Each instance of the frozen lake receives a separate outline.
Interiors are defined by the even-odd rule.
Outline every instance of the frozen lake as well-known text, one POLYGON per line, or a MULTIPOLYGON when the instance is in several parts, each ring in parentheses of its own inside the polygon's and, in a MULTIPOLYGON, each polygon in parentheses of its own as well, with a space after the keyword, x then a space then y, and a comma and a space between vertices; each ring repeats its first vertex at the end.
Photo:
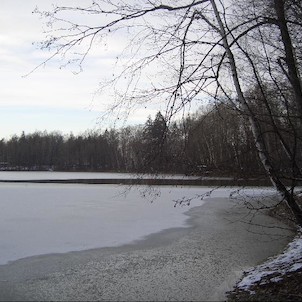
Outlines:
MULTIPOLYGON (((57 184, 44 184, 0 183, 0 265, 10 261, 30 256, 53 253, 61 253, 96 248, 122 245, 142 238, 148 235, 165 229, 177 227, 186 227, 187 217, 184 213, 192 207, 202 205, 205 201, 200 199, 200 195, 208 192, 210 188, 192 187, 155 187, 137 186, 133 187, 114 185, 57 184), (192 198, 191 206, 180 206, 174 207, 174 201, 184 197, 192 198)), ((215 190, 208 200, 212 197, 228 197, 233 188, 215 190)), ((250 194, 258 194, 264 190, 250 190, 250 194)))
MULTIPOLYGON (((199 189, 189 188, 163 188, 152 191, 146 187, 131 188, 130 192, 128 187, 109 185, 77 185, 39 184, 18 184, 9 183, 0 185, 0 230, 1 234, 0 247, 0 263, 2 264, 8 261, 39 254, 73 251, 94 248, 120 245, 141 238, 146 235, 168 228, 184 226, 186 218, 183 214, 189 207, 173 207, 173 201, 183 195, 193 196, 199 193, 199 189)), ((202 201, 196 202, 191 205, 201 205, 202 201)))

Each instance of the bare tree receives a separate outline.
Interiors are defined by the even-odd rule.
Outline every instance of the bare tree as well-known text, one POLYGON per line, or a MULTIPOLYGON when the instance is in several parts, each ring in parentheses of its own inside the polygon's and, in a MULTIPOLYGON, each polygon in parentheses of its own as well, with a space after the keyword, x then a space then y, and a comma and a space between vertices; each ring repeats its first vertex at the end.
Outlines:
POLYGON ((118 58, 117 72, 111 79, 104 81, 101 90, 108 88, 114 92, 115 100, 111 108, 119 108, 123 105, 130 109, 141 103, 157 100, 166 101, 166 121, 170 121, 172 117, 189 105, 200 102, 207 98, 218 101, 223 101, 248 119, 259 158, 270 180, 284 199, 292 211, 298 224, 302 226, 302 211, 298 204, 293 190, 301 179, 301 156, 302 88, 300 75, 301 63, 300 49, 301 43, 301 3, 293 0, 272 0, 228 1, 206 0, 168 1, 126 1, 96 0, 84 7, 63 7, 55 6, 51 12, 39 12, 42 16, 46 17, 51 28, 46 39, 41 46, 54 51, 49 60, 61 56, 67 64, 76 62, 81 69, 84 61, 98 43, 108 41, 118 33, 127 37, 128 43, 118 58), (285 173, 278 170, 268 145, 268 137, 265 128, 267 124, 289 160, 289 172, 285 173), (271 87, 275 97, 269 96, 267 86, 271 87), (251 95, 251 91, 259 91, 257 99, 251 95), (259 114, 257 104, 265 108, 259 114), (81 17, 80 21, 75 17, 78 13, 81 17))

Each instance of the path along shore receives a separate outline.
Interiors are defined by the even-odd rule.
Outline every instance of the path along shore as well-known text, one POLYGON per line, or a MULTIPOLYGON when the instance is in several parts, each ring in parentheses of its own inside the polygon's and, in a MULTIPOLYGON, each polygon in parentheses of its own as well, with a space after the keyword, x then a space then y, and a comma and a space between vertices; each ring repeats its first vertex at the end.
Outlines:
POLYGON ((159 233, 150 235, 143 240, 119 247, 97 249, 85 251, 37 256, 23 259, 0 266, 0 301, 15 300, 24 301, 28 300, 47 301, 52 300, 63 301, 103 300, 122 301, 188 301, 225 300, 225 292, 230 290, 240 278, 243 271, 282 251, 294 234, 274 218, 258 212, 250 224, 251 214, 248 209, 237 201, 224 198, 210 198, 204 205, 190 209, 187 213, 189 227, 165 230, 159 233))

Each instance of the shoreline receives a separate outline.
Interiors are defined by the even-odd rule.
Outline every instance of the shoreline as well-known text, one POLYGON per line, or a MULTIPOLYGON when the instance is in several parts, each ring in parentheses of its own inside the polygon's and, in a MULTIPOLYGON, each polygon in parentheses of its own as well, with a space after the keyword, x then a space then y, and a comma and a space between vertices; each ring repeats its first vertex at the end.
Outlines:
POLYGON ((14 179, 8 180, 0 179, 0 183, 34 183, 43 184, 47 183, 54 184, 97 184, 102 185, 106 184, 127 185, 137 185, 160 186, 206 186, 204 187, 213 186, 233 186, 246 187, 250 186, 265 187, 272 187, 271 183, 267 180, 243 179, 239 178, 239 179, 232 178, 228 179, 224 178, 206 178, 200 177, 195 179, 185 178, 181 179, 165 178, 116 178, 76 179, 19 179, 14 179))
POLYGON ((126 245, 60 254, 54 254, 35 256, 14 261, 6 265, 0 266, 0 290, 1 296, 0 301, 15 300, 121 300, 133 301, 152 300, 158 301, 163 300, 225 300, 225 292, 232 289, 244 270, 259 263, 281 251, 290 240, 292 234, 288 231, 271 227, 277 220, 264 214, 258 214, 255 223, 264 223, 270 226, 266 231, 266 235, 256 233, 261 231, 256 225, 247 227, 238 221, 247 215, 247 209, 226 198, 213 198, 206 201, 203 205, 192 208, 186 212, 188 227, 168 229, 150 235, 126 245))

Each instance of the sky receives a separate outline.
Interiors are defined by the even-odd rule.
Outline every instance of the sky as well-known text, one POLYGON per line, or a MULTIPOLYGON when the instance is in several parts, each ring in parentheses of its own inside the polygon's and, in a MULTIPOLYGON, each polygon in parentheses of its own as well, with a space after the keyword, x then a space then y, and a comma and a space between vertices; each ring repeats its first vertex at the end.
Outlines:
MULTIPOLYGON (((113 59, 110 54, 114 54, 114 50, 101 51, 99 57, 85 67, 83 72, 75 75, 70 69, 60 69, 58 64, 54 61, 31 72, 48 57, 49 53, 41 50, 32 42, 38 42, 43 40, 44 21, 40 19, 39 15, 32 13, 36 6, 43 10, 49 9, 56 0, 0 0, 1 7, 0 14, 0 138, 9 138, 15 134, 19 135, 23 132, 30 133, 37 131, 59 131, 66 135, 71 132, 78 134, 90 130, 102 129, 110 125, 100 119, 105 110, 104 97, 96 96, 95 93, 101 79, 110 69, 110 64, 113 59)), ((141 110, 130 116, 128 122, 132 124, 144 123, 149 115, 154 116, 158 108, 147 111, 141 110)), ((81 1, 60 0, 58 4, 67 3, 73 5, 81 1)))

